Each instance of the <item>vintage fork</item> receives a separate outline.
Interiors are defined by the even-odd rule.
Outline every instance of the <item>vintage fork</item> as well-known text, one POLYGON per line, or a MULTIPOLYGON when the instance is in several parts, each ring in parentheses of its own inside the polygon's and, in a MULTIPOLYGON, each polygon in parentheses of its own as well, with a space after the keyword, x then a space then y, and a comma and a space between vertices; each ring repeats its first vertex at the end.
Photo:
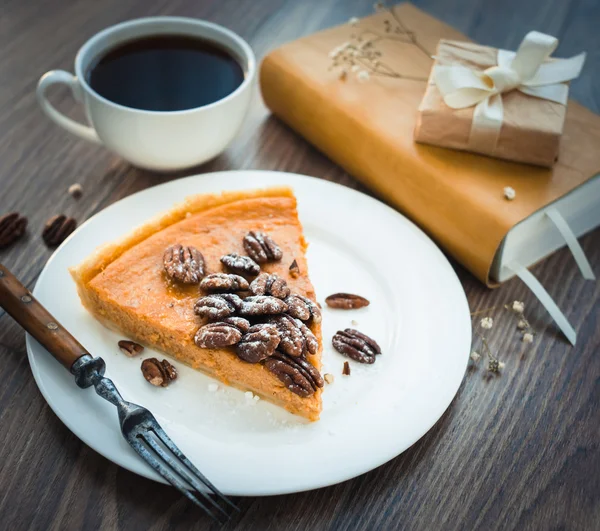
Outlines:
POLYGON ((223 522, 229 519, 231 513, 219 504, 218 499, 230 510, 238 511, 237 507, 222 494, 190 461, 169 438, 150 411, 143 407, 123 400, 113 382, 104 376, 105 363, 101 357, 93 358, 81 345, 33 296, 6 267, 0 264, 0 305, 29 333, 75 376, 75 381, 80 388, 87 388, 93 385, 97 394, 117 407, 122 434, 129 444, 148 464, 192 502, 200 507, 216 521, 223 522), (215 499, 207 491, 214 495, 215 499))

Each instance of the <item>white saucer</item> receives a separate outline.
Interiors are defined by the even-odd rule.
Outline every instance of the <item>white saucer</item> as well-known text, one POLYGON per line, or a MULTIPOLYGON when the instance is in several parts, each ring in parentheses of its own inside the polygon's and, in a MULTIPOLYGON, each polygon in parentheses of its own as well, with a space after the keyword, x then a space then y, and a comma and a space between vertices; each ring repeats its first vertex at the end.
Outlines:
MULTIPOLYGON (((105 358, 108 373, 125 399, 147 406, 176 443, 213 483, 227 495, 274 495, 313 489, 340 482, 371 470, 400 454, 426 433, 442 415, 457 392, 467 365, 471 340, 470 315, 464 291, 446 258, 423 232, 396 211, 357 191, 326 181, 294 174, 260 171, 240 171, 199 175, 174 181, 141 192, 113 204, 86 222, 55 252, 40 276, 33 293, 93 355, 105 358), (130 359, 118 352, 117 341, 123 338, 100 325, 82 307, 67 268, 82 261, 99 245, 121 236, 191 194, 263 187, 272 185, 291 185, 297 195, 300 215, 309 245, 308 258, 311 277, 323 308, 324 372, 334 374, 334 383, 325 386, 322 420, 311 424, 263 401, 248 400, 242 392, 219 385, 218 392, 208 391, 214 380, 175 361, 180 377, 169 389, 151 387, 141 376, 140 359, 130 359), (373 366, 351 362, 352 375, 342 376, 344 357, 331 348, 331 338, 335 331, 352 326, 376 339, 384 351, 373 366), (356 293, 372 301, 369 307, 353 311, 332 310, 323 305, 325 296, 342 291, 356 293)), ((27 336, 27 348, 33 375, 44 397, 59 417, 81 440, 112 461, 140 475, 161 480, 121 438, 115 409, 90 390, 79 390, 72 378, 35 340, 27 336)))

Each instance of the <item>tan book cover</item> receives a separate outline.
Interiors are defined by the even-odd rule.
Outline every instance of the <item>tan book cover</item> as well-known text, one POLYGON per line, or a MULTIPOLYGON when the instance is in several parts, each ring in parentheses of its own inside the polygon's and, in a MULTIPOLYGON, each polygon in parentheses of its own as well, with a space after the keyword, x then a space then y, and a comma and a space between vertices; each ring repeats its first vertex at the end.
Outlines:
MULTIPOLYGON (((558 161, 552 170, 495 159, 479 155, 415 143, 413 133, 433 60, 413 44, 387 41, 377 43, 387 63, 403 75, 422 79, 373 77, 362 84, 354 75, 340 81, 338 73, 330 70, 330 51, 349 39, 356 29, 347 23, 291 42, 269 53, 261 65, 260 83, 265 103, 275 114, 332 159, 423 228, 444 248, 483 282, 491 286, 490 268, 503 239, 511 228, 534 213, 578 187, 600 171, 600 117, 575 102, 569 101, 558 161), (515 189, 517 197, 512 201, 506 201, 502 191, 507 185, 515 189)), ((433 55, 440 39, 469 40, 454 29, 409 4, 396 5, 396 13, 408 30, 414 32, 421 47, 433 55)), ((361 29, 373 28, 380 32, 387 14, 382 12, 361 20, 361 29)))

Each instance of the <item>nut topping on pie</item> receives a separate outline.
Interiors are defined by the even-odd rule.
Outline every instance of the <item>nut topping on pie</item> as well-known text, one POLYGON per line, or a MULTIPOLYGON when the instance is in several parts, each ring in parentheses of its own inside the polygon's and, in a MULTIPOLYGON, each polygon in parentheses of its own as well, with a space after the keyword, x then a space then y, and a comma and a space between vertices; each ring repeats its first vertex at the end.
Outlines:
POLYGON ((222 264, 235 273, 251 276, 257 276, 260 272, 260 266, 253 260, 249 257, 233 253, 222 256, 220 260, 222 264))
POLYGON ((234 345, 238 343, 241 339, 243 334, 248 331, 250 327, 250 323, 245 319, 237 317, 230 317, 217 322, 209 323, 200 328, 196 334, 194 340, 197 345, 202 348, 212 349, 216 349, 234 345))
POLYGON ((245 316, 275 315, 283 313, 289 309, 286 303, 280 299, 270 296, 250 296, 243 300, 241 308, 239 310, 240 315, 245 316))
POLYGON ((243 244, 246 251, 250 257, 259 264, 281 260, 283 255, 281 250, 268 234, 258 231, 251 231, 243 238, 243 244))
POLYGON ((285 280, 277 275, 275 274, 261 273, 250 285, 250 289, 254 295, 268 295, 283 299, 284 299, 290 295, 290 290, 285 280))
POLYGON ((311 299, 297 294, 292 294, 284 300, 288 306, 288 313, 293 317, 306 321, 311 319, 316 323, 320 323, 322 319, 321 310, 311 299))
POLYGON ((272 357, 265 361, 265 366, 292 392, 302 397, 307 397, 312 395, 318 388, 323 387, 324 383, 323 379, 316 368, 311 364, 302 358, 295 358, 279 352, 275 352, 272 357))
POLYGON ((244 302, 240 297, 234 294, 220 294, 216 295, 208 295, 197 300, 194 306, 194 312, 201 317, 207 318, 210 320, 222 319, 231 316, 243 306, 244 302))
POLYGON ((300 274, 300 270, 296 259, 295 261, 295 258, 289 268, 289 273, 292 278, 298 278, 300 274))
POLYGON ((205 276, 200 283, 200 288, 206 291, 219 292, 234 292, 248 290, 249 286, 248 281, 239 275, 224 273, 215 273, 205 276))
POLYGON ((280 341, 279 335, 277 329, 273 324, 263 323, 252 326, 237 345, 236 351, 239 358, 250 363, 257 363, 271 356, 275 351, 280 341))
POLYGON ((195 284, 199 283, 205 273, 205 263, 203 255, 199 250, 192 246, 183 246, 179 243, 168 247, 165 251, 163 258, 164 268, 168 276, 177 281, 187 284, 195 284))
POLYGON ((371 364, 375 362, 375 356, 382 353, 379 346, 374 340, 354 329, 347 328, 343 331, 339 331, 333 336, 332 343, 336 350, 350 358, 361 363, 371 364))

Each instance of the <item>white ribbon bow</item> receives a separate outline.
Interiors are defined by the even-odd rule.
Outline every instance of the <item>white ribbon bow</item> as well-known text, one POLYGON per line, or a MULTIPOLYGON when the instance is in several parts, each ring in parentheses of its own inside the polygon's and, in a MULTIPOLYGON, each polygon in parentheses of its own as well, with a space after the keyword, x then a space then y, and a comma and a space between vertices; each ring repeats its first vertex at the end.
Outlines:
POLYGON ((566 105, 568 98, 568 87, 564 82, 577 78, 585 61, 585 52, 568 59, 556 59, 546 62, 558 45, 558 40, 551 36, 533 30, 525 36, 516 53, 502 49, 498 50, 497 65, 489 68, 482 72, 458 65, 436 66, 434 72, 434 80, 446 104, 451 108, 458 109, 475 106, 473 120, 469 142, 469 149, 490 154, 494 152, 503 122, 503 111, 502 94, 516 89, 528 95, 566 105))

